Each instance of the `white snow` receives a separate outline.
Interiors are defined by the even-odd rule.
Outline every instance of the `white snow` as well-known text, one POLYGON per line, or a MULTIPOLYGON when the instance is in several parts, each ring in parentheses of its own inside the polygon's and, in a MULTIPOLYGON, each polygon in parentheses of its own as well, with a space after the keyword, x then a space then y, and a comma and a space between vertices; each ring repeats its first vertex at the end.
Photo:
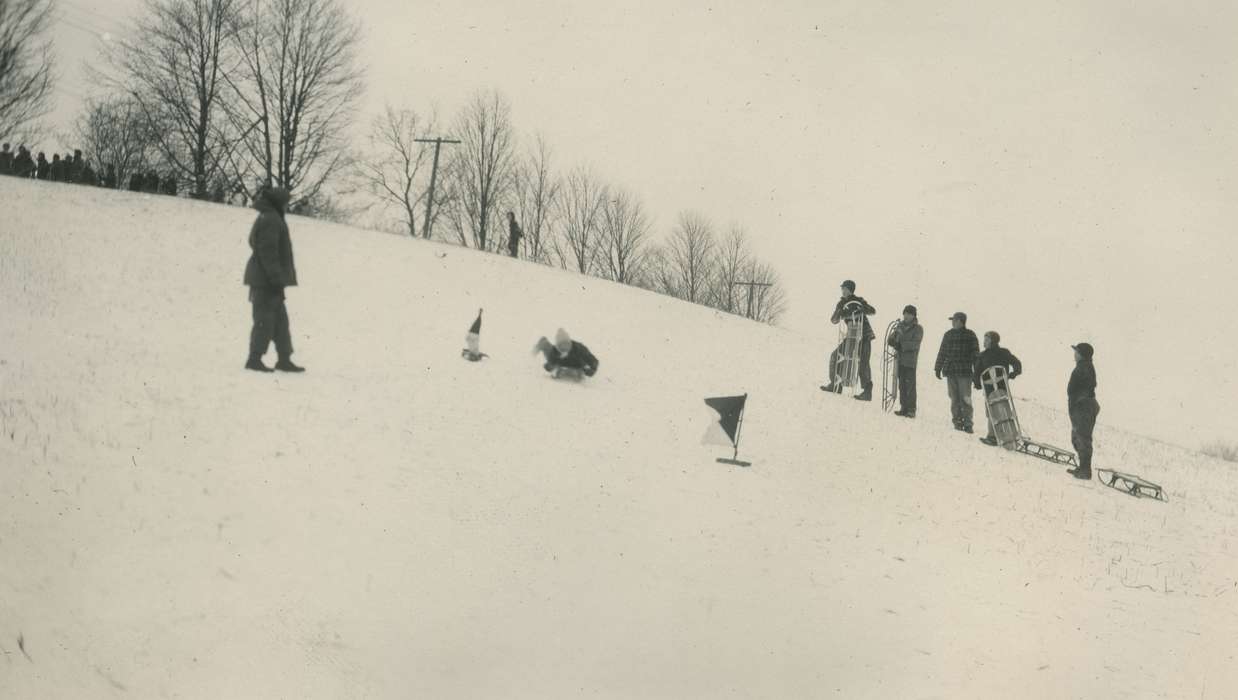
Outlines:
MULTIPOLYGON (((0 698, 634 698, 1233 697, 1238 681, 1238 499, 1233 466, 1101 423, 1094 466, 1134 472, 1165 486, 1169 503, 1140 499, 1068 477, 1058 465, 986 447, 950 428, 945 390, 929 372, 937 334, 928 332, 920 375, 920 417, 911 422, 817 389, 827 348, 810 339, 643 292, 502 257, 290 217, 300 282, 288 301, 301 376, 242 371, 250 320, 242 274, 253 211, 164 197, 6 180, 0 186, 0 531, 0 698), (599 376, 581 385, 548 380, 529 350, 560 325, 591 347, 601 360, 599 376), (699 443, 709 418, 704 396, 750 393, 740 452, 748 470, 717 464, 730 450, 699 443), (483 306, 482 364, 460 360, 466 330, 483 306)), ((1069 447, 1069 422, 1055 407, 1019 402, 1027 433, 1069 447)))

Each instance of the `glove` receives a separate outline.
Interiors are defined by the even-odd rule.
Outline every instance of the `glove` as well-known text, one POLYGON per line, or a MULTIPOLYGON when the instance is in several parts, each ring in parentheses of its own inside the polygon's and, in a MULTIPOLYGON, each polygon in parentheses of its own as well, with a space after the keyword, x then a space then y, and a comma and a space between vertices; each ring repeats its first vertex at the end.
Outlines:
POLYGON ((886 344, 890 346, 895 346, 897 342, 896 336, 891 335, 887 340, 886 344))
POLYGON ((596 373, 597 369, 598 368, 591 366, 584 368, 583 372, 586 376, 591 377, 596 373))
POLYGON ((939 369, 935 369, 935 375, 938 380, 942 379, 942 371, 939 369))
POLYGON ((973 382, 973 388, 976 390, 980 390, 982 387, 980 383, 978 382, 973 382))
POLYGON ((1012 380, 1020 376, 1020 373, 1016 372, 1015 373, 1011 373, 1008 377, 1008 379, 1012 380))

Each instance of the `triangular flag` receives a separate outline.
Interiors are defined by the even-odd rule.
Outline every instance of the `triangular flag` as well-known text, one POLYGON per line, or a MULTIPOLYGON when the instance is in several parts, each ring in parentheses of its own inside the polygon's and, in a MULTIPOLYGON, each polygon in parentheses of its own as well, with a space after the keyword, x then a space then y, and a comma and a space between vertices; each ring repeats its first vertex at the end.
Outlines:
POLYGON ((470 327, 466 336, 466 343, 467 349, 471 354, 476 355, 480 354, 479 348, 482 310, 479 309, 478 315, 470 327))
POLYGON ((744 409, 747 394, 744 395, 706 398, 704 402, 719 414, 718 424, 730 440, 730 444, 735 445, 736 437, 740 419, 744 409))

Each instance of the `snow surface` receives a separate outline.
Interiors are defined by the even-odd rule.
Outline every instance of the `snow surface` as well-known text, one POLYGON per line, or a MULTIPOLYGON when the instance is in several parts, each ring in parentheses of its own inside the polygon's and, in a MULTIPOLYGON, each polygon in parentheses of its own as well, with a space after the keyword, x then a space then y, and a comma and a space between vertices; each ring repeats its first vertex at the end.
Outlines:
MULTIPOLYGON (((1168 504, 1137 498, 1068 477, 1058 465, 990 448, 950 428, 945 389, 921 366, 919 419, 911 422, 817 389, 827 348, 813 340, 641 291, 493 255, 290 217, 301 285, 288 294, 293 334, 306 375, 262 375, 242 370, 250 321, 242 274, 253 211, 156 196, 7 180, 0 184, 0 428, 0 698, 640 698, 1233 697, 1238 689, 1238 497, 1234 466, 1101 423, 1094 466, 1132 471, 1166 486, 1168 504), (536 338, 562 325, 593 349, 602 364, 597 377, 580 385, 549 380, 530 351, 536 338), (740 455, 754 463, 748 470, 715 463, 730 450, 700 444, 709 420, 703 397, 750 392, 740 455), (459 359, 465 333, 479 307, 485 307, 481 364, 459 359)), ((1052 444, 1069 445, 1068 421, 1057 408, 1020 401, 1025 431, 1052 444)))

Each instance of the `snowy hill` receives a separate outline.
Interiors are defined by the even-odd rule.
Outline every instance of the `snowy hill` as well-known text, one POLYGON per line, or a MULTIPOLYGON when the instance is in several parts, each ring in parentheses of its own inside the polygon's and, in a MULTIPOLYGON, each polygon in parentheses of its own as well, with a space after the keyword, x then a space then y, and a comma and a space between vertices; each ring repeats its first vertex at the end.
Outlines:
MULTIPOLYGON (((492 255, 289 217, 302 285, 288 294, 293 335, 305 376, 243 372, 250 309, 240 281, 252 211, 162 197, 5 180, 0 195, 6 214, 0 247, 0 698, 398 698, 1233 697, 1238 680, 1238 485, 1233 466, 1101 423, 1094 466, 1136 472, 1167 487, 1169 503, 1135 499, 1093 483, 1079 483, 1049 463, 989 448, 950 428, 945 390, 921 367, 921 416, 912 422, 816 389, 825 351, 820 342, 633 289, 492 255), (562 325, 596 351, 602 370, 583 386, 550 381, 530 353, 534 340, 562 325), (699 444, 709 418, 704 396, 750 392, 741 453, 754 467, 742 470, 714 462, 729 450, 699 444), (464 331, 482 306, 484 363, 460 361, 464 331)), ((1068 419, 1050 407, 1024 401, 1019 408, 1029 434, 1069 445, 1068 419)))

